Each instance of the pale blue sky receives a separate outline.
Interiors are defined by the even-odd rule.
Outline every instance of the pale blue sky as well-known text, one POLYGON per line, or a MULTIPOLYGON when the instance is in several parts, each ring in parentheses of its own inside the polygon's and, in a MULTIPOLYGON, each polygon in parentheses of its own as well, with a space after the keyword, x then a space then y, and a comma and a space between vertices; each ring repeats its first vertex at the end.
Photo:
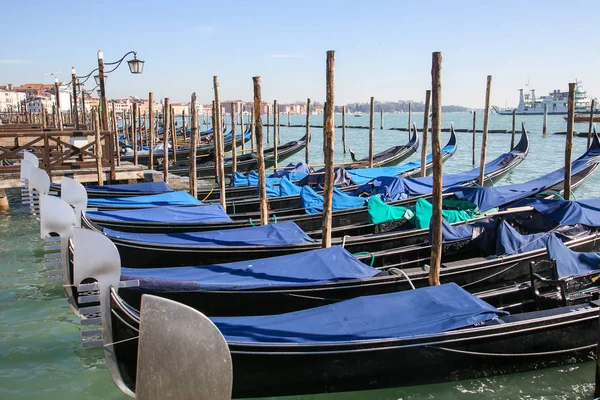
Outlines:
POLYGON ((252 75, 262 75, 263 99, 288 102, 310 98, 320 101, 324 99, 325 51, 336 50, 336 103, 367 102, 372 95, 378 100, 422 100, 430 82, 431 52, 443 52, 443 103, 483 108, 487 74, 493 75, 492 103, 500 106, 517 104, 518 89, 525 86, 528 78, 539 96, 553 89, 566 90, 569 82, 580 79, 591 94, 600 98, 598 35, 597 23, 600 18, 600 1, 534 1, 339 1, 222 1, 121 1, 5 1, 2 7, 2 30, 4 39, 0 48, 0 83, 51 82, 53 78, 43 73, 61 71, 60 79, 69 80, 71 65, 76 66, 78 74, 86 74, 96 66, 96 50, 103 49, 106 61, 114 61, 131 49, 147 64, 143 75, 130 75, 125 64, 110 76, 107 85, 108 97, 119 97, 131 94, 145 98, 151 89, 157 99, 167 96, 177 102, 188 101, 192 91, 196 91, 201 102, 212 100, 212 75, 219 75, 222 99, 252 99, 252 75))

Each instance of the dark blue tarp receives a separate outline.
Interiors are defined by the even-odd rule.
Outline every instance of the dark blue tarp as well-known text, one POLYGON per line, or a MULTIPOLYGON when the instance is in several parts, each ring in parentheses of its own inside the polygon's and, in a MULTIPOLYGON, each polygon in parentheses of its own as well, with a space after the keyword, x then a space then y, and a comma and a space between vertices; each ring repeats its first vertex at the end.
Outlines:
MULTIPOLYGON (((486 211, 496 207, 505 206, 515 201, 529 197, 562 183, 564 179, 564 167, 538 178, 521 184, 506 185, 495 187, 466 187, 462 186, 447 188, 446 191, 453 194, 458 198, 470 201, 476 204, 480 211, 486 211)), ((600 151, 595 148, 591 148, 587 152, 572 163, 571 168, 571 175, 576 174, 589 166, 590 159, 600 156, 600 151)), ((444 183, 447 178, 444 176, 444 183)))
POLYGON ((242 228, 200 232, 174 233, 167 234, 159 233, 140 233, 122 232, 106 228, 102 231, 111 238, 154 244, 191 247, 238 246, 278 246, 309 243, 314 242, 293 221, 261 226, 242 228))
POLYGON ((555 234, 551 232, 546 232, 523 235, 518 232, 506 221, 501 221, 498 226, 496 248, 496 255, 506 255, 517 254, 545 248, 549 238, 555 234))
MULTIPOLYGON (((333 188, 332 205, 333 210, 340 210, 352 208, 362 207, 366 205, 366 198, 348 195, 335 187, 333 188)), ((304 207, 307 214, 319 213, 323 211, 323 196, 314 191, 313 189, 308 186, 304 186, 300 193, 300 198, 302 206, 304 207)))
POLYGON ((202 202, 187 192, 179 191, 178 192, 174 192, 152 195, 142 196, 103 198, 92 198, 88 199, 88 206, 93 207, 103 207, 136 208, 146 208, 164 206, 180 206, 201 205, 202 202))
POLYGON ((439 333, 466 327, 507 314, 479 299, 453 283, 422 288, 414 290, 371 296, 360 297, 325 306, 278 315, 239 317, 215 317, 211 318, 228 342, 271 343, 285 342, 290 343, 324 343, 406 337, 439 333))
POLYGON ((89 185, 85 186, 86 190, 91 191, 114 192, 133 193, 131 192, 142 193, 162 193, 173 192, 173 189, 167 184, 163 182, 141 182, 143 183, 127 184, 97 185, 89 185))
POLYGON ((125 221, 153 223, 151 222, 179 224, 182 223, 190 224, 213 223, 226 223, 232 221, 220 204, 218 205, 205 205, 185 207, 158 207, 147 209, 142 209, 111 211, 92 211, 86 212, 86 216, 94 221, 125 221))
MULTIPOLYGON (((266 182, 273 185, 279 184, 280 180, 284 177, 293 182, 298 181, 306 177, 310 172, 309 168, 305 163, 301 162, 296 164, 291 163, 286 167, 294 167, 292 168, 281 169, 268 176, 266 182)), ((243 173, 235 172, 232 176, 232 186, 237 187, 258 186, 258 175, 256 171, 251 171, 246 175, 241 174, 243 173)))
POLYGON ((515 203, 513 207, 530 206, 548 218, 554 221, 558 224, 565 225, 571 225, 580 224, 592 227, 600 227, 600 198, 573 201, 559 200, 531 199, 525 199, 515 203))
POLYGON ((290 181, 289 181, 287 177, 281 178, 273 178, 267 179, 266 187, 267 197, 277 197, 294 195, 298 195, 302 192, 302 187, 296 185, 290 181), (280 183, 276 184, 272 184, 269 179, 278 179, 280 183))
POLYGON ((379 271, 360 262, 347 251, 340 247, 335 246, 327 249, 321 249, 290 255, 261 259, 212 265, 166 268, 122 268, 121 273, 124 280, 135 279, 140 279, 140 289, 148 289, 156 292, 219 290, 238 290, 259 288, 315 285, 344 280, 369 278, 375 276, 379 271))
MULTIPOLYGON (((408 197, 428 194, 432 193, 433 181, 432 177, 411 178, 397 177, 390 177, 380 176, 361 186, 352 193, 356 195, 362 194, 371 195, 380 195, 384 201, 388 201, 402 199, 408 197)), ((465 173, 443 175, 443 190, 472 181, 478 178, 479 174, 479 167, 465 173)), ((486 164, 485 173, 487 175, 502 168, 516 156, 510 153, 505 153, 494 160, 486 164)))
POLYGON ((547 242, 548 258, 556 260, 558 274, 558 278, 564 278, 570 276, 583 274, 599 270, 600 268, 600 253, 596 252, 576 252, 569 249, 562 241, 555 237, 551 237, 547 242))
MULTIPOLYGON (((377 177, 386 176, 392 177, 393 176, 398 176, 415 169, 421 167, 421 160, 419 159, 398 166, 394 166, 371 168, 360 168, 347 170, 348 174, 351 176, 353 183, 361 185, 369 182, 377 177)), ((456 152, 456 145, 448 145, 441 149, 442 156, 456 152)), ((432 158, 432 154, 429 154, 426 158, 426 163, 431 163, 432 158)))

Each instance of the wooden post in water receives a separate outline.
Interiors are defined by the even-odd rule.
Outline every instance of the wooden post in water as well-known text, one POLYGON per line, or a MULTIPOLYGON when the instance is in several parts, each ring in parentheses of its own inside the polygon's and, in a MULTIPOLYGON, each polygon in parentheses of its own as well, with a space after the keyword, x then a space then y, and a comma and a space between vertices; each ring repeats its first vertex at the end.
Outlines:
POLYGON ((588 134, 587 146, 588 150, 591 145, 591 143, 593 128, 595 103, 595 99, 592 99, 591 102, 590 117, 588 133, 588 134))
POLYGON ((215 134, 218 138, 218 142, 215 140, 215 149, 218 145, 217 159, 218 158, 216 165, 218 165, 219 175, 220 201, 223 209, 226 209, 226 200, 225 177, 224 170, 223 145, 222 116, 221 111, 220 92, 218 76, 213 76, 213 81, 215 100, 216 121, 215 134))
POLYGON ((516 126, 516 109, 513 109, 512 116, 512 128, 511 141, 511 145, 510 149, 512 150, 513 149, 515 144, 516 126))
POLYGON ((306 136, 305 157, 305 162, 308 166, 309 162, 309 150, 311 137, 310 122, 310 112, 311 102, 310 98, 307 98, 306 113, 306 136))
POLYGON ((186 126, 185 113, 185 109, 183 109, 182 112, 182 128, 183 140, 186 140, 187 138, 186 126))
POLYGON ((479 185, 484 187, 485 181, 485 170, 486 156, 488 133, 489 120, 490 106, 490 97, 491 91, 492 75, 487 75, 486 95, 483 126, 482 143, 480 162, 480 166, 479 185))
POLYGON ((274 129, 273 144, 274 170, 277 170, 278 166, 278 131, 279 119, 278 121, 279 115, 277 101, 278 100, 274 100, 274 129))
POLYGON ((346 154, 346 106, 342 106, 342 138, 343 150, 343 154, 346 154))
MULTIPOLYGON (((232 174, 237 171, 237 146, 236 123, 236 118, 235 103, 231 103, 231 112, 232 134, 232 174)), ((242 142, 243 140, 243 131, 242 133, 242 142)))
MULTIPOLYGON (((369 137, 369 168, 373 168, 374 162, 374 97, 370 97, 370 114, 369 137)), ((410 130, 409 133, 410 135, 410 130)))
POLYGON ((546 135, 547 131, 547 121, 548 109, 547 104, 544 104, 543 124, 543 135, 546 135))
POLYGON ((442 165, 440 141, 441 137, 441 118, 442 114, 441 109, 441 80, 442 56, 441 52, 433 52, 432 57, 432 148, 433 170, 433 187, 432 198, 433 212, 430 229, 431 235, 431 255, 429 277, 429 284, 432 286, 441 284, 439 280, 442 250, 442 165))
POLYGON ((267 144, 269 144, 270 138, 269 140, 270 130, 270 107, 271 106, 267 105, 267 133, 266 137, 267 141, 267 144))
MULTIPOLYGON (((257 149, 258 144, 257 142, 255 147, 255 128, 256 130, 254 118, 255 118, 255 109, 256 108, 252 107, 250 118, 250 127, 251 145, 251 149, 257 149)), ((262 116, 261 118, 261 130, 262 128, 262 116)), ((262 129, 261 131, 261 141, 262 139, 262 129)), ((251 151, 255 151, 257 150, 253 150, 251 151)), ((260 112, 260 107, 259 110, 260 112)))
POLYGON ((177 137, 176 128, 175 115, 175 111, 173 106, 171 106, 170 108, 171 128, 172 139, 173 157, 173 161, 176 162, 177 160, 177 137))
POLYGON ((190 151, 189 158, 190 162, 189 167, 189 191, 192 196, 197 197, 197 182, 196 159, 196 153, 198 137, 198 112, 196 106, 196 93, 194 92, 191 96, 191 124, 190 147, 190 151))
POLYGON ((168 184, 168 178, 169 156, 168 142, 169 120, 169 114, 170 116, 169 107, 169 98, 165 98, 163 108, 163 154, 164 152, 163 164, 164 182, 168 184))
POLYGON ((564 184, 564 191, 563 198, 566 200, 570 200, 571 196, 571 163, 572 143, 574 131, 575 98, 576 87, 576 83, 569 83, 568 108, 567 130, 565 152, 564 184))
MULTIPOLYGON (((47 127, 47 109, 42 105, 42 125, 43 129, 46 129, 47 127)), ((10 122, 10 116, 9 118, 9 124, 10 122)))
POLYGON ((472 164, 473 168, 475 167, 476 163, 476 119, 477 115, 476 111, 473 111, 473 118, 472 133, 473 131, 472 138, 472 164))
POLYGON ((241 155, 245 154, 245 132, 244 121, 243 108, 243 104, 244 103, 240 102, 239 106, 240 113, 241 127, 240 131, 242 136, 241 149, 241 155))
POLYGON ((410 134, 412 123, 412 104, 413 103, 409 102, 408 107, 408 134, 410 140, 410 134))
POLYGON ((149 92, 149 169, 153 169, 154 165, 153 164, 153 160, 154 132, 153 108, 153 92, 149 92))
POLYGON ((332 200, 334 181, 334 120, 335 98, 334 94, 335 90, 335 51, 327 51, 326 68, 326 105, 324 119, 323 144, 324 151, 325 173, 325 177, 323 196, 322 237, 322 247, 327 248, 331 247, 332 213, 332 200))
POLYGON ((291 127, 291 114, 288 110, 287 116, 288 114, 288 122, 287 126, 290 127, 291 127))
MULTIPOLYGON (((384 113, 383 108, 381 108, 380 113, 380 129, 383 130, 384 128, 384 113)), ((409 128, 410 130, 410 127, 409 128)))
POLYGON ((261 83, 260 76, 255 76, 253 79, 253 83, 254 101, 252 113, 252 123, 255 130, 256 138, 256 148, 258 168, 258 188, 260 203, 260 207, 261 225, 266 225, 268 222, 268 202, 266 194, 266 185, 265 168, 263 150, 263 134, 262 130, 261 101, 261 83), (256 120, 254 122, 254 116, 256 116, 256 120))
POLYGON ((276 141, 277 137, 277 118, 278 114, 276 110, 277 110, 277 100, 274 100, 273 107, 273 127, 274 131, 273 134, 273 138, 274 142, 276 141))
POLYGON ((428 142, 429 120, 429 115, 431 96, 431 90, 426 90, 426 94, 424 114, 422 145, 421 160, 421 176, 424 177, 426 176, 427 168, 427 148, 428 142))
POLYGON ((102 147, 100 137, 100 129, 99 116, 98 112, 94 112, 95 128, 95 142, 96 140, 95 149, 97 175, 98 185, 103 185, 103 179, 102 156, 102 147))
POLYGON ((134 102, 133 106, 132 127, 132 135, 133 155, 134 165, 138 165, 138 156, 137 143, 138 145, 137 124, 138 104, 134 102))
POLYGON ((280 111, 278 108, 277 113, 277 136, 278 144, 281 144, 280 129, 281 125, 280 118, 280 111))
MULTIPOLYGON (((120 148, 118 130, 115 107, 114 103, 112 103, 112 111, 111 109, 113 125, 112 127, 113 133, 115 140, 115 145, 114 150, 116 153, 116 166, 120 166, 121 162, 120 157, 120 148)), ((111 170, 111 180, 116 180, 116 171, 113 167, 111 170), (114 175, 112 174, 114 170, 114 175)), ((111 164, 114 166, 114 159, 111 164)))

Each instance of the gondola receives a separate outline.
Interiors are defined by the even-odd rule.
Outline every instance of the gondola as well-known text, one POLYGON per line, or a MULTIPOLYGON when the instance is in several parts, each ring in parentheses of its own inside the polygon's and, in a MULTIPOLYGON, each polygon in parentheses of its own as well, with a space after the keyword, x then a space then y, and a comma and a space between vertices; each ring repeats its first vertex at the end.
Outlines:
MULTIPOLYGON (((140 182, 142 183, 127 184, 91 185, 86 185, 85 187, 88 198, 126 197, 135 196, 147 196, 157 194, 174 192, 174 190, 167 184, 163 182, 140 182)), ((62 189, 62 185, 51 183, 51 191, 55 192, 57 196, 61 196, 62 189)))
MULTIPOLYGON (((401 167, 382 167, 366 168, 363 162, 351 163, 346 163, 338 168, 345 170, 349 170, 353 179, 349 184, 345 180, 336 185, 343 191, 347 192, 355 189, 360 185, 354 179, 355 174, 361 176, 361 172, 375 174, 377 170, 381 171, 375 176, 388 176, 395 175, 408 177, 421 176, 421 162, 417 160, 405 164, 401 167)), ((228 187, 226 191, 226 198, 228 202, 237 201, 246 198, 251 199, 257 197, 257 190, 256 185, 250 186, 228 187)), ((451 135, 447 143, 441 150, 442 160, 444 162, 454 155, 457 150, 457 144, 456 135, 452 125, 451 135)), ((307 177, 300 182, 315 186, 322 186, 322 182, 323 170, 314 173, 315 177, 307 177)), ((210 188, 199 193, 200 198, 209 200, 211 199, 215 200, 219 199, 219 191, 216 187, 212 192, 210 188)), ((426 175, 430 174, 432 165, 431 161, 431 154, 427 157, 426 171, 426 175)), ((388 153, 391 149, 386 150, 388 153)), ((381 153, 375 156, 379 156, 381 153)))
MULTIPOLYGON (((485 185, 492 185, 501 179, 524 159, 528 153, 529 149, 529 140, 525 129, 523 126, 521 138, 515 147, 510 151, 487 163, 485 169, 485 185)), ((288 215, 297 215, 305 213, 298 195, 275 197, 269 199, 269 212, 271 216, 275 215, 278 218, 288 215)), ((234 199, 227 204, 227 212, 231 215, 237 214, 241 218, 251 218, 255 219, 260 215, 259 210, 259 201, 255 198, 250 199, 242 199, 238 200, 234 199)), ((476 168, 461 175, 462 175, 465 181, 470 180, 475 181, 479 174, 479 168, 476 168)))
MULTIPOLYGON (((107 218, 103 215, 93 213, 84 218, 83 225, 91 227, 96 222, 103 226, 118 230, 136 232, 174 232, 197 231, 216 229, 237 228, 250 226, 258 215, 252 214, 243 214, 229 213, 233 221, 226 220, 225 223, 200 224, 177 222, 153 223, 150 219, 145 223, 141 221, 138 223, 129 218, 120 221, 116 218, 107 218), (94 219, 93 215, 99 215, 94 219)), ((486 165, 486 182, 492 181, 496 182, 510 170, 520 163, 527 153, 528 149, 528 139, 524 130, 518 146, 510 152, 500 156, 486 165)), ((367 207, 335 211, 333 215, 332 223, 334 227, 342 227, 355 226, 356 231, 347 233, 352 235, 376 232, 368 221, 369 217, 367 207)), ((303 208, 287 216, 283 215, 279 212, 273 212, 271 219, 278 222, 295 221, 304 231, 311 232, 321 230, 321 217, 316 214, 307 214, 303 208)), ((445 181, 453 183, 449 187, 453 185, 470 184, 479 174, 478 168, 466 173, 445 176, 445 181)), ((389 204, 397 206, 412 204, 419 198, 428 196, 415 194, 412 198, 390 202, 389 204)), ((417 180, 430 186, 431 179, 427 178, 417 180)), ((334 236, 344 236, 344 232, 336 229, 334 236)), ((430 190, 427 191, 430 196, 430 190)))
MULTIPOLYGON (((172 265, 194 265, 199 263, 206 264, 261 258, 289 254, 321 247, 320 241, 309 236, 293 222, 278 222, 277 224, 255 227, 203 232, 188 232, 176 234, 147 234, 122 232, 103 228, 102 232, 109 236, 119 249, 124 264, 133 267, 148 267, 172 265), (224 246, 228 246, 227 251, 223 252, 224 246)), ((382 233, 351 236, 334 239, 332 244, 342 245, 353 253, 365 251, 375 252, 393 249, 424 242, 427 235, 427 229, 410 229, 382 233)), ((497 202, 501 205, 511 198, 515 201, 544 190, 543 183, 535 180, 526 185, 525 190, 516 190, 514 185, 489 189, 490 195, 480 195, 475 188, 456 187, 447 189, 454 193, 465 192, 464 196, 472 196, 472 202, 485 201, 488 205, 480 209, 492 209, 497 202)), ((600 149, 596 138, 596 147, 589 150, 579 159, 574 162, 573 169, 575 175, 574 184, 579 184, 598 167, 600 160, 600 149)), ((541 194, 546 196, 562 189, 562 177, 556 177, 565 173, 559 170, 539 179, 546 182, 552 192, 541 194)))
MULTIPOLYGON (((563 305, 558 301, 542 303, 535 300, 533 291, 525 286, 513 286, 471 295, 453 283, 407 291, 360 297, 327 305, 284 314, 238 317, 212 317, 213 321, 227 340, 234 366, 233 398, 239 398, 349 391, 450 381, 516 372, 588 359, 597 345, 598 301, 585 297, 575 304, 563 305)), ((120 298, 115 288, 119 287, 119 276, 106 274, 99 277, 100 305, 83 309, 102 321, 102 340, 109 369, 117 385, 130 396, 135 391, 136 367, 140 321, 139 311, 120 298)), ((115 248, 108 252, 118 258, 115 248)))
MULTIPOLYGON (((197 157, 199 156, 206 157, 214 148, 214 144, 202 144, 197 147, 196 151, 197 157)), ((178 160, 185 159, 186 161, 189 157, 189 146, 179 145, 177 148, 176 156, 178 160)), ((225 135, 224 144, 225 151, 231 151, 233 143, 232 135, 230 133, 225 135)), ((149 159, 149 155, 148 150, 140 150, 138 153, 138 162, 143 163, 147 162, 149 159)), ((132 152, 127 152, 121 151, 120 159, 124 161, 132 161, 134 157, 132 152)), ((154 150, 153 157, 157 160, 164 157, 164 148, 154 150)), ((249 126, 243 135, 245 143, 248 143, 251 139, 250 127, 249 126)), ((241 143, 242 134, 236 134, 237 143, 241 143)), ((173 150, 169 149, 169 157, 173 159, 173 150)))
MULTIPOLYGON (((278 160, 282 161, 292 156, 304 148, 306 144, 306 135, 300 139, 286 143, 278 147, 278 160)), ((255 153, 242 154, 237 156, 237 170, 240 172, 247 172, 256 168, 257 162, 257 157, 255 153)), ((215 179, 215 169, 214 156, 211 155, 212 160, 197 164, 197 179, 215 179)), ((189 165, 171 166, 170 171, 175 174, 185 176, 189 175, 189 165)), ((274 148, 264 150, 265 168, 268 168, 274 164, 274 156, 273 158, 274 148)), ((225 175, 231 175, 232 171, 232 161, 230 157, 224 160, 225 175)), ((201 197, 203 193, 199 193, 199 197, 205 198, 207 197, 201 197)))
MULTIPOLYGON (((353 247, 311 250, 305 253, 232 263, 215 261, 207 265, 161 268, 131 268, 131 260, 124 258, 123 263, 127 268, 120 270, 120 259, 101 264, 126 280, 140 280, 140 285, 120 293, 130 305, 139 306, 141 294, 157 294, 195 307, 209 315, 254 315, 287 312, 321 305, 353 297, 390 292, 428 285, 428 270, 426 266, 432 248, 426 243, 403 247, 398 247, 387 250, 355 253, 358 260, 349 253, 359 250, 353 247)), ((482 291, 523 281, 527 275, 530 262, 538 262, 547 258, 546 243, 551 239, 564 241, 564 246, 577 251, 597 251, 600 247, 600 199, 577 201, 526 199, 516 204, 515 208, 461 225, 445 226, 442 265, 440 278, 442 282, 454 282, 470 291, 482 291)), ((82 276, 94 275, 89 269, 90 260, 83 259, 73 264, 72 269, 85 271, 82 276)), ((160 266, 157 261, 152 266, 160 266)))
MULTIPOLYGON (((418 135, 415 127, 413 134, 405 145, 395 146, 384 151, 374 155, 374 164, 380 167, 387 166, 394 166, 405 160, 413 154, 418 149, 419 143, 418 135)), ((234 199, 234 201, 240 200, 245 198, 254 200, 257 196, 256 187, 228 187, 226 190, 226 196, 228 200, 234 199)), ((218 200, 220 195, 218 188, 201 189, 198 194, 199 198, 208 200, 218 200)), ((358 160, 352 160, 356 162, 344 164, 343 168, 348 170, 360 168, 364 168, 368 166, 368 158, 358 160)), ((456 145, 456 136, 452 135, 447 146, 456 145)), ((238 160, 238 172, 246 173, 252 169, 240 169, 238 160)), ((415 168, 409 176, 417 175, 421 170, 415 168)), ((278 148, 279 161, 284 161, 281 157, 281 148, 278 148)), ((273 166, 272 161, 264 167, 267 168, 273 166)), ((264 152, 271 151, 271 149, 264 152)))

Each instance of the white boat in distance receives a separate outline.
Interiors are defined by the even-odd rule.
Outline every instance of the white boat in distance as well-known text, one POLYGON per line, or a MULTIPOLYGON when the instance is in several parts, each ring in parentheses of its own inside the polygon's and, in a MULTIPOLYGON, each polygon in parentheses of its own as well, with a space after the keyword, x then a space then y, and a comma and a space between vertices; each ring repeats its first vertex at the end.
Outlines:
MULTIPOLYGON (((501 109, 495 106, 491 107, 500 115, 512 115, 513 111, 518 115, 543 115, 546 105, 548 115, 564 115, 568 113, 568 91, 564 92, 559 90, 555 90, 548 95, 537 99, 535 93, 535 89, 530 90, 529 93, 524 93, 524 89, 519 89, 520 95, 519 104, 516 109, 512 108, 507 108, 501 109)), ((575 97, 575 112, 578 114, 589 114, 590 110, 591 100, 587 93, 583 88, 582 82, 577 82, 575 97)), ((594 113, 599 112, 595 110, 594 113)))

